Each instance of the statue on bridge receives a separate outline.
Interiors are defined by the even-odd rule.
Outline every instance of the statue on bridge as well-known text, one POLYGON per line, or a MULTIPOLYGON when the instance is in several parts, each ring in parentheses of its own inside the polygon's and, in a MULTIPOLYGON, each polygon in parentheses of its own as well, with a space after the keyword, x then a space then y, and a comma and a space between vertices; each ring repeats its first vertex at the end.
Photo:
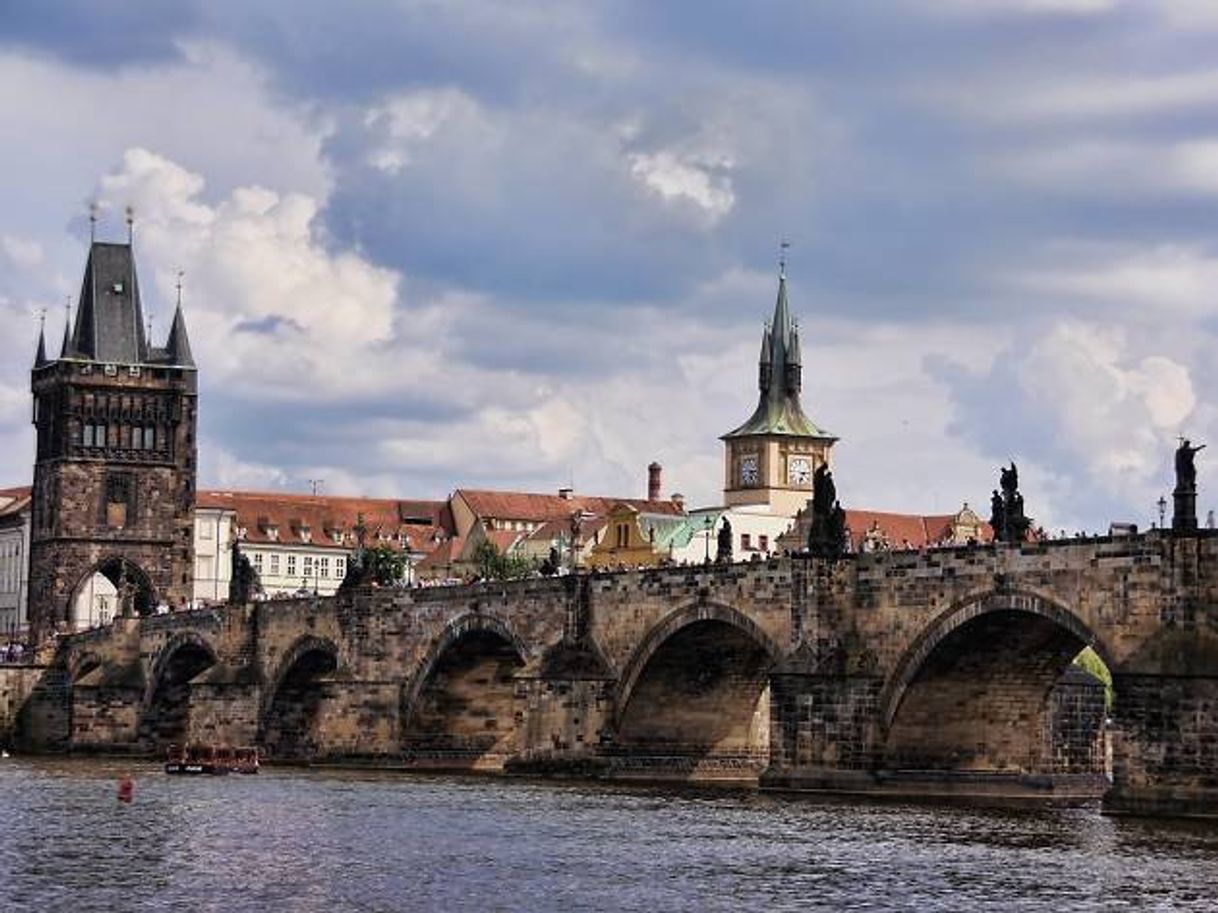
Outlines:
POLYGON ((1174 507, 1172 523, 1173 530, 1193 531, 1198 528, 1196 513, 1196 496, 1197 492, 1195 458, 1197 453, 1205 448, 1204 444, 1193 447, 1189 439, 1181 437, 1175 456, 1176 485, 1173 493, 1174 507))
POLYGON ((732 537, 732 527, 728 518, 724 517, 717 536, 717 540, 716 563, 731 563, 733 558, 732 537))
POLYGON ((827 464, 821 464, 813 475, 813 496, 811 500, 812 519, 810 524, 807 545, 809 554, 816 558, 839 559, 847 550, 846 521, 845 512, 837 498, 836 487, 827 464))
POLYGON ((229 604, 244 605, 252 601, 254 597, 262 592, 262 587, 259 577, 248 556, 241 551, 239 541, 234 537, 231 548, 231 564, 232 570, 228 598, 229 604))
POLYGON ((1024 500, 1018 489, 1018 470, 1016 464, 1012 461, 1009 467, 1000 467, 1000 483, 1001 493, 997 490, 993 491, 991 499, 991 514, 990 523, 995 541, 1012 543, 1025 541, 1033 520, 1024 514, 1024 500))

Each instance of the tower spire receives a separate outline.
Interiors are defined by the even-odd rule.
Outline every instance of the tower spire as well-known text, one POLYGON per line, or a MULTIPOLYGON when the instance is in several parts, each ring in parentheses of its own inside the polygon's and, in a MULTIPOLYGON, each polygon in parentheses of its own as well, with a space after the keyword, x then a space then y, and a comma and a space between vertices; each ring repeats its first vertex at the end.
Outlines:
POLYGON ((169 362, 174 365, 189 367, 195 366, 184 319, 182 303, 182 279, 185 272, 179 268, 176 274, 176 289, 177 297, 175 311, 165 349, 169 362))
POLYGON ((64 330, 60 353, 61 360, 69 356, 71 347, 72 329, 71 297, 66 295, 64 304, 65 316, 64 330))
POLYGON ((46 308, 41 308, 39 316, 40 324, 38 341, 34 367, 38 368, 48 363, 46 352, 45 335, 46 308))

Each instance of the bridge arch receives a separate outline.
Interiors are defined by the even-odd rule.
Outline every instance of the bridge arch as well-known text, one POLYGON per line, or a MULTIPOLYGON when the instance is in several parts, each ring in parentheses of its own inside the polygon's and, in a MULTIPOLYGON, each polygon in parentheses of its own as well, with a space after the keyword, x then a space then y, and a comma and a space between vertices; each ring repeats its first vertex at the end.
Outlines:
POLYGON ((741 612, 725 604, 714 602, 704 602, 684 606, 663 617, 648 633, 626 662, 619 680, 616 698, 615 719, 620 725, 622 712, 629 702, 647 665, 664 644, 673 636, 689 626, 703 622, 718 622, 734 627, 759 644, 773 661, 777 661, 782 651, 769 635, 757 624, 741 612))
POLYGON ((739 611, 723 603, 705 602, 681 607, 665 616, 650 630, 623 667, 614 708, 615 751, 626 756, 656 757, 657 773, 663 774, 664 765, 674 765, 685 774, 714 776, 715 759, 723 759, 738 775, 744 769, 761 768, 769 757, 769 673, 781 655, 781 649, 759 625, 739 611))
POLYGON ((1109 669, 1112 665, 1110 650, 1085 621, 1052 596, 1026 589, 980 591, 959 601, 933 619, 903 653, 881 691, 878 705, 885 766, 900 768, 1000 771, 1023 773, 1102 773, 1102 706, 1091 730, 1061 736, 1055 729, 1052 694, 1084 647, 1091 647, 1109 669), (1060 737, 1074 740, 1059 745, 1060 737))
POLYGON ((501 618, 472 611, 450 621, 432 643, 416 671, 402 687, 400 709, 400 740, 405 753, 417 764, 427 766, 498 767, 517 749, 516 672, 523 667, 530 654, 526 644, 501 618))
POLYGON ((262 697, 259 715, 259 740, 270 758, 285 759, 309 759, 322 744, 318 729, 320 708, 324 698, 322 680, 338 670, 340 653, 337 645, 330 639, 313 635, 305 635, 298 638, 285 652, 262 697))
POLYGON ((185 631, 176 634, 168 640, 158 653, 149 674, 140 708, 139 727, 141 741, 153 747, 186 741, 189 731, 190 681, 217 662, 217 653, 208 641, 197 632, 185 631))

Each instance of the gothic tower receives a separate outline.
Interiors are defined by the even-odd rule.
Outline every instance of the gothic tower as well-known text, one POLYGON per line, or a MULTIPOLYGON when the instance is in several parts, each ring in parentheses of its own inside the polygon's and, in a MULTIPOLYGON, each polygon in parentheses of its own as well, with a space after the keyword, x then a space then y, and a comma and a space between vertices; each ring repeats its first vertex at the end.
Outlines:
POLYGON ((802 361, 798 327, 792 321, 788 304, 786 278, 784 268, 780 270, 777 299, 773 317, 763 332, 759 365, 760 401, 751 417, 742 425, 721 437, 725 444, 725 502, 728 506, 751 505, 767 506, 773 513, 793 517, 804 506, 811 495, 813 474, 818 467, 829 462, 831 449, 837 438, 816 426, 804 413, 800 401, 802 382, 802 361))
POLYGON ((98 573, 114 586, 114 614, 146 614, 162 602, 175 607, 190 600, 193 586, 193 518, 196 472, 197 376, 179 300, 165 347, 154 347, 147 337, 131 244, 92 242, 73 325, 66 328, 60 357, 48 360, 42 339, 32 372, 33 416, 37 439, 32 506, 29 615, 32 637, 40 641, 56 630, 70 630, 86 622, 74 614, 77 592, 98 573))

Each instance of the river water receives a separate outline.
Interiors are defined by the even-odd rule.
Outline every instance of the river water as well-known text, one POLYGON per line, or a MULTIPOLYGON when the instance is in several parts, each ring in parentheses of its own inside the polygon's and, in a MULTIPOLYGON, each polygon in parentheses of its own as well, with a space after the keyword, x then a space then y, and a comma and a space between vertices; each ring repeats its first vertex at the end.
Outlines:
POLYGON ((999 811, 947 806, 809 800, 752 793, 540 784, 489 779, 266 769, 257 777, 167 778, 152 766, 136 767, 136 798, 129 806, 115 801, 119 768, 109 762, 0 760, 0 911, 259 911, 637 910, 642 911, 787 910, 1218 910, 1218 825, 1108 819, 1089 809, 999 811))

